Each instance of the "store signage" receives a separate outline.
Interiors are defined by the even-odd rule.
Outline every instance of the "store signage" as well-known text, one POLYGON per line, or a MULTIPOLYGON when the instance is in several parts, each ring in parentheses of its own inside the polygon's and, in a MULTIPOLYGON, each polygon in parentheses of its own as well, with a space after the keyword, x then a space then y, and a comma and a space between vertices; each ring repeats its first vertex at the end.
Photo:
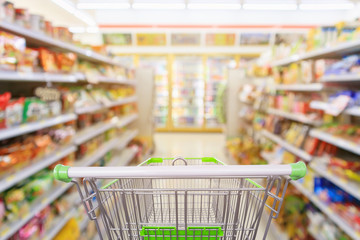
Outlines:
POLYGON ((164 33, 138 33, 136 34, 137 44, 139 46, 165 46, 166 44, 166 34, 164 33))
POLYGON ((206 34, 206 45, 209 46, 234 46, 235 44, 235 34, 233 33, 218 33, 212 34, 206 34))
POLYGON ((197 33, 175 33, 171 34, 171 45, 176 46, 199 46, 200 44, 201 35, 197 33))
POLYGON ((264 45, 268 45, 270 44, 270 40, 271 34, 269 33, 241 33, 240 36, 240 45, 255 45, 259 46, 264 45))
POLYGON ((105 45, 113 45, 128 46, 132 44, 132 37, 130 33, 105 33, 101 36, 103 36, 103 41, 105 45))

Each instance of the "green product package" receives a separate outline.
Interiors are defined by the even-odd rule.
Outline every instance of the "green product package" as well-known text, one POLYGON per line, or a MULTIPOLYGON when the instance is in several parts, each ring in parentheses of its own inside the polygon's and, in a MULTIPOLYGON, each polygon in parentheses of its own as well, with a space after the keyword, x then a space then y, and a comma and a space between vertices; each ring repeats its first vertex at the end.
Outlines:
POLYGON ((28 122, 32 122, 37 121, 41 119, 47 115, 49 115, 45 113, 49 111, 48 110, 44 101, 39 100, 41 99, 33 98, 26 98, 25 101, 24 105, 23 120, 24 123, 28 122))

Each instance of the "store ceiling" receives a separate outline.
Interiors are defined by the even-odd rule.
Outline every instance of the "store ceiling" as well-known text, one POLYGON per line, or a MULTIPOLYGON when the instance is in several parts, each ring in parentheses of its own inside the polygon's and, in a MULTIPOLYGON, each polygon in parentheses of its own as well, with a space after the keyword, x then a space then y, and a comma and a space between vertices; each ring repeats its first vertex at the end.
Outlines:
POLYGON ((360 5, 359 0, 34 0, 30 1, 22 0, 13 0, 16 6, 28 8, 33 13, 41 14, 58 25, 70 26, 74 29, 86 29, 90 32, 96 31, 98 26, 109 28, 140 27, 171 26, 215 26, 219 25, 223 26, 262 25, 276 26, 280 24, 299 25, 314 25, 329 24, 341 20, 350 20, 360 15, 360 5))

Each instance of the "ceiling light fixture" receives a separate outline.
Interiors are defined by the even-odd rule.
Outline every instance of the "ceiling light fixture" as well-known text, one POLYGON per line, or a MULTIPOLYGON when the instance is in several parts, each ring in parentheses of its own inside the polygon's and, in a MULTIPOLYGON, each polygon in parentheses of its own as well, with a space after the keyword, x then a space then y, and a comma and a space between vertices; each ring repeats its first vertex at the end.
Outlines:
POLYGON ((316 4, 311 3, 307 4, 304 3, 299 5, 299 9, 302 10, 317 10, 315 11, 324 10, 350 10, 356 7, 355 6, 353 3, 352 3, 330 4, 332 3, 316 4))
POLYGON ((186 8, 185 4, 181 3, 133 3, 132 6, 133 9, 145 9, 150 10, 148 9, 155 10, 182 10, 186 8))
POLYGON ((83 27, 69 27, 69 31, 73 33, 85 33, 85 28, 83 27))
POLYGON ((77 8, 80 9, 130 9, 131 5, 128 3, 122 2, 124 3, 120 3, 98 2, 82 2, 77 4, 77 8))
POLYGON ((291 10, 297 10, 297 5, 295 4, 260 4, 244 3, 243 5, 243 9, 248 10, 278 10, 282 11, 291 10))
POLYGON ((72 14, 77 18, 89 25, 92 26, 93 26, 97 25, 93 18, 91 17, 87 14, 79 10, 75 7, 73 3, 68 0, 52 0, 52 2, 53 2, 67 11, 72 14))
POLYGON ((189 3, 187 6, 188 9, 195 10, 237 10, 241 9, 241 5, 240 4, 220 3, 189 3))

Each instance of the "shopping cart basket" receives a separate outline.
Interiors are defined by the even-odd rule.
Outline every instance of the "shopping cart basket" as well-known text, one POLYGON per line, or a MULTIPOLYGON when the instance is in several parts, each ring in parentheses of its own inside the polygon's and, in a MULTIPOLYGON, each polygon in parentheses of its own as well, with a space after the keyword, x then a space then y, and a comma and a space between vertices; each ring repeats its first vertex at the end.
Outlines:
POLYGON ((216 240, 255 239, 263 213, 265 207, 269 210, 269 216, 266 220, 266 224, 263 239, 265 239, 272 219, 278 216, 287 186, 291 179, 295 180, 303 177, 306 172, 306 165, 302 162, 286 165, 226 165, 214 158, 151 158, 136 167, 72 167, 57 165, 54 170, 55 178, 66 182, 75 182, 89 218, 95 221, 100 239, 112 239, 131 240, 135 239, 152 240, 216 240), (83 185, 72 178, 83 178, 83 185))

